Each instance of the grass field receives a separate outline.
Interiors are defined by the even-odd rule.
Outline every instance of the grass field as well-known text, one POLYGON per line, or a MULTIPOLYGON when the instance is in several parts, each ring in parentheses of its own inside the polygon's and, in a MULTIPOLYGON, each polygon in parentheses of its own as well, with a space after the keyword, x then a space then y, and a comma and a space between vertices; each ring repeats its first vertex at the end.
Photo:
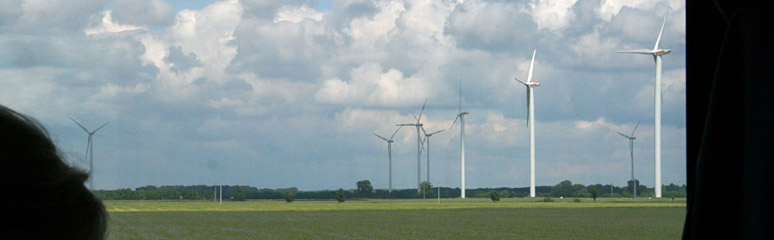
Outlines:
POLYGON ((104 201, 110 215, 109 229, 110 239, 337 239, 609 239, 675 239, 680 237, 685 215, 685 199, 639 200, 635 203, 630 199, 598 199, 597 203, 592 203, 590 198, 577 203, 569 199, 560 199, 556 202, 538 202, 543 199, 504 199, 496 204, 484 199, 442 199, 442 204, 429 200, 350 200, 340 204, 334 201, 297 201, 289 204, 282 201, 225 202, 221 205, 212 202, 188 201, 104 201))

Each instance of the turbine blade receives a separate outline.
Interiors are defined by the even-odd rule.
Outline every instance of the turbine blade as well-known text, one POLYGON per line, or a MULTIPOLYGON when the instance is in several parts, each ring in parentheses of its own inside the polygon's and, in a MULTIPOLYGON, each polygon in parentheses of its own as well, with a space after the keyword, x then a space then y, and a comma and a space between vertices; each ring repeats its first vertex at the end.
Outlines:
POLYGON ((531 83, 532 76, 533 72, 534 60, 535 60, 536 48, 533 52, 532 60, 531 63, 530 68, 528 74, 527 83, 531 83))
POLYGON ((425 150, 424 145, 425 145, 425 141, 427 138, 427 136, 426 136, 420 141, 420 145, 421 147, 419 153, 420 151, 420 154, 425 150))
POLYGON ((523 84, 528 87, 530 85, 514 77, 514 81, 515 80, 523 84))
POLYGON ((414 118, 418 123, 419 121, 416 115, 414 114, 412 114, 414 118))
POLYGON ((661 103, 663 106, 664 101, 663 100, 663 92, 667 92, 676 84, 672 83, 674 84, 670 84, 668 88, 664 90, 662 90, 661 99, 661 103))
POLYGON ((397 133, 402 127, 403 126, 399 126, 398 130, 397 128, 396 130, 392 135, 390 138, 391 141, 397 133))
POLYGON ((461 118, 460 117, 460 114, 458 114, 454 120, 452 124, 449 129, 452 129, 453 127, 456 123, 457 119, 461 118))
POLYGON ((92 133, 95 133, 96 132, 110 123, 111 122, 108 122, 104 124, 93 131, 92 133))
POLYGON ((636 130, 637 130, 638 126, 640 123, 640 122, 639 120, 635 127, 633 131, 632 132, 631 136, 633 137, 636 130))
POLYGON ((80 128, 84 130, 85 132, 90 133, 86 128, 72 118, 70 118, 73 122, 77 124, 80 128))
POLYGON ((390 141, 389 140, 375 133, 372 134, 376 136, 377 136, 377 137, 382 139, 386 141, 390 141))
POLYGON ((647 49, 638 49, 634 50, 620 50, 615 52, 620 53, 628 53, 645 54, 653 54, 654 52, 653 50, 647 49))
POLYGON ((619 132, 617 132, 618 134, 627 138, 632 138, 628 136, 619 132))
POLYGON ((418 124, 420 121, 424 110, 427 102, 428 100, 428 99, 427 97, 423 105, 418 118, 417 121, 418 124))
POLYGON ((665 26, 665 24, 667 20, 669 9, 668 5, 667 4, 667 9, 662 26, 660 31, 656 42, 654 46, 654 51, 658 49, 660 46, 661 41, 663 33, 665 26))
POLYGON ((428 135, 433 135, 444 131, 446 130, 440 130, 435 132, 434 132, 428 135))
POLYGON ((425 130, 423 126, 420 126, 421 129, 424 135, 425 134, 427 137, 427 132, 425 130))

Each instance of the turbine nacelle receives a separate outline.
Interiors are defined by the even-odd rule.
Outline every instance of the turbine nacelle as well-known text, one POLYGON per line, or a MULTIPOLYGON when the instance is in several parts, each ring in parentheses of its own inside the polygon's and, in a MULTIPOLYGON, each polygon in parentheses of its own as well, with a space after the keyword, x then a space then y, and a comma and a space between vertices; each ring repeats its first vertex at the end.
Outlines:
POLYGON ((655 53, 652 54, 658 56, 669 54, 671 51, 671 49, 658 49, 660 50, 656 50, 655 53))

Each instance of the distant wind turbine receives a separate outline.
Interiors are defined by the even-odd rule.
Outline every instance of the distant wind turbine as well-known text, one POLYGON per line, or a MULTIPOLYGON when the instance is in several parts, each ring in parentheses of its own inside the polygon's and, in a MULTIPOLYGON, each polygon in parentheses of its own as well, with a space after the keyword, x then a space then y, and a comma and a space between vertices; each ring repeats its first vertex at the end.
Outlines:
POLYGON ((393 134, 389 139, 385 138, 375 133, 372 133, 379 138, 387 142, 388 146, 389 169, 389 193, 391 193, 392 189, 392 176, 391 157, 391 144, 394 142, 393 139, 396 134, 402 127, 399 127, 393 134))
POLYGON ((661 40, 663 35, 665 24, 667 20, 669 7, 667 5, 667 11, 665 15, 663 23, 656 42, 653 49, 644 49, 632 50, 616 51, 619 53, 631 53, 652 55, 654 59, 656 67, 655 86, 654 91, 655 93, 654 100, 655 110, 654 108, 655 142, 655 188, 656 198, 662 198, 661 183, 661 116, 662 94, 661 86, 662 64, 662 56, 670 53, 672 49, 660 49, 661 40))
POLYGON ((461 123, 460 133, 461 141, 461 177, 461 198, 464 199, 466 195, 465 186, 465 125, 464 116, 470 113, 466 112, 462 112, 461 107, 462 88, 461 83, 460 79, 459 98, 458 113, 453 123, 449 129, 453 128, 458 118, 461 123))
POLYGON ((530 81, 532 80, 533 69, 536 51, 534 49, 531 63, 528 74, 526 83, 516 78, 513 78, 517 81, 525 85, 526 89, 528 110, 528 120, 527 125, 529 128, 529 137, 530 159, 530 197, 536 197, 535 188, 535 155, 534 120, 534 103, 533 88, 540 86, 540 83, 530 81))
POLYGON ((636 200, 637 192, 637 185, 634 176, 634 168, 633 159, 634 161, 633 152, 633 143, 636 138, 635 136, 634 138, 634 134, 640 122, 638 120, 638 122, 631 134, 632 135, 626 135, 622 133, 618 132, 617 133, 622 136, 627 138, 630 142, 630 146, 631 166, 631 179, 632 183, 634 186, 634 192, 633 199, 636 200))
POLYGON ((417 189, 418 193, 420 192, 421 170, 421 147, 422 143, 421 142, 420 129, 423 125, 420 121, 425 107, 428 100, 427 98, 426 98, 419 115, 419 117, 414 116, 416 120, 416 123, 396 124, 396 126, 415 126, 417 130, 417 168, 418 172, 417 179, 417 189))
POLYGON ((426 163, 427 161, 426 168, 427 173, 426 176, 426 180, 429 184, 430 182, 430 137, 431 137, 435 134, 445 131, 446 130, 441 130, 433 132, 428 134, 422 126, 421 129, 425 136, 422 146, 427 145, 426 152, 426 163))
POLYGON ((109 124, 109 122, 104 124, 101 126, 92 131, 88 131, 85 127, 76 121, 72 118, 69 118, 88 134, 88 137, 86 153, 85 159, 89 159, 90 171, 90 178, 89 176, 90 190, 94 191, 93 190, 93 181, 94 177, 93 172, 93 135, 99 130, 109 124))

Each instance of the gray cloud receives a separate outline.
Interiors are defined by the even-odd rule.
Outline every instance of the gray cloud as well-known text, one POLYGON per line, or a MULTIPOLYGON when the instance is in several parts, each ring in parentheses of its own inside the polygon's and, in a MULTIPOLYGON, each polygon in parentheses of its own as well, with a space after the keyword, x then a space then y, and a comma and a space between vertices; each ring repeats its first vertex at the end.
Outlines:
POLYGON ((97 0, 95 1, 29 1, 24 3, 22 8, 24 13, 19 17, 14 26, 8 28, 9 31, 27 34, 63 34, 81 30, 88 24, 92 15, 103 9, 107 1, 105 0, 97 0))
POLYGON ((169 69, 172 71, 178 73, 189 70, 190 68, 195 67, 201 66, 201 62, 197 58, 195 53, 190 53, 186 54, 182 52, 182 48, 179 46, 170 46, 168 55, 163 60, 170 63, 174 65, 169 69))
MULTIPOLYGON (((426 97, 430 99, 423 118, 428 129, 447 129, 457 111, 459 82, 463 87, 463 110, 471 112, 466 119, 469 185, 473 187, 513 186, 522 187, 528 183, 524 88, 511 78, 526 77, 532 50, 537 49, 534 80, 543 84, 535 94, 538 141, 538 185, 548 185, 567 179, 584 184, 612 182, 622 186, 628 178, 627 142, 614 131, 629 131, 638 120, 642 120, 636 144, 637 177, 652 186, 653 154, 653 64, 649 57, 615 54, 617 49, 651 47, 663 16, 663 3, 601 11, 601 2, 581 0, 570 6, 556 6, 518 1, 411 1, 336 1, 328 12, 316 12, 309 1, 218 1, 200 10, 180 11, 171 23, 116 7, 110 20, 102 4, 82 4, 81 8, 64 8, 56 14, 39 5, 31 16, 10 12, 0 32, 0 55, 9 57, 0 58, 0 103, 37 117, 48 126, 63 150, 81 158, 85 137, 67 118, 83 119, 88 126, 113 122, 95 137, 96 183, 98 189, 169 184, 244 184, 262 187, 299 187, 303 189, 353 188, 356 180, 370 179, 378 189, 386 187, 386 146, 370 132, 387 134, 395 130, 394 124, 411 121, 426 97), (159 29, 136 28, 125 24, 160 25, 159 29), (114 15, 126 10, 126 18, 114 15), (58 16, 39 16, 47 12, 58 16)), ((685 54, 684 6, 671 11, 663 46, 674 50, 664 58, 664 182, 685 183, 685 54)), ((433 181, 439 185, 455 187, 459 182, 459 131, 458 127, 433 137, 433 181)), ((397 135, 393 151, 395 187, 413 188, 416 175, 416 129, 402 129, 397 135)))
POLYGON ((22 5, 22 1, 10 0, 0 0, 0 29, 4 28, 7 26, 15 24, 19 17, 23 14, 22 5))
POLYGON ((497 2, 467 1, 464 3, 456 6, 453 12, 449 15, 446 27, 443 32, 453 37, 459 47, 467 49, 480 49, 493 52, 512 51, 519 49, 534 47, 537 43, 529 41, 541 38, 537 28, 537 24, 533 21, 531 16, 524 12, 525 5, 521 4, 497 2))
POLYGON ((170 24, 174 21, 175 11, 171 5, 161 0, 118 0, 114 2, 115 7, 112 12, 112 16, 114 21, 122 24, 137 25, 166 26, 170 24))

